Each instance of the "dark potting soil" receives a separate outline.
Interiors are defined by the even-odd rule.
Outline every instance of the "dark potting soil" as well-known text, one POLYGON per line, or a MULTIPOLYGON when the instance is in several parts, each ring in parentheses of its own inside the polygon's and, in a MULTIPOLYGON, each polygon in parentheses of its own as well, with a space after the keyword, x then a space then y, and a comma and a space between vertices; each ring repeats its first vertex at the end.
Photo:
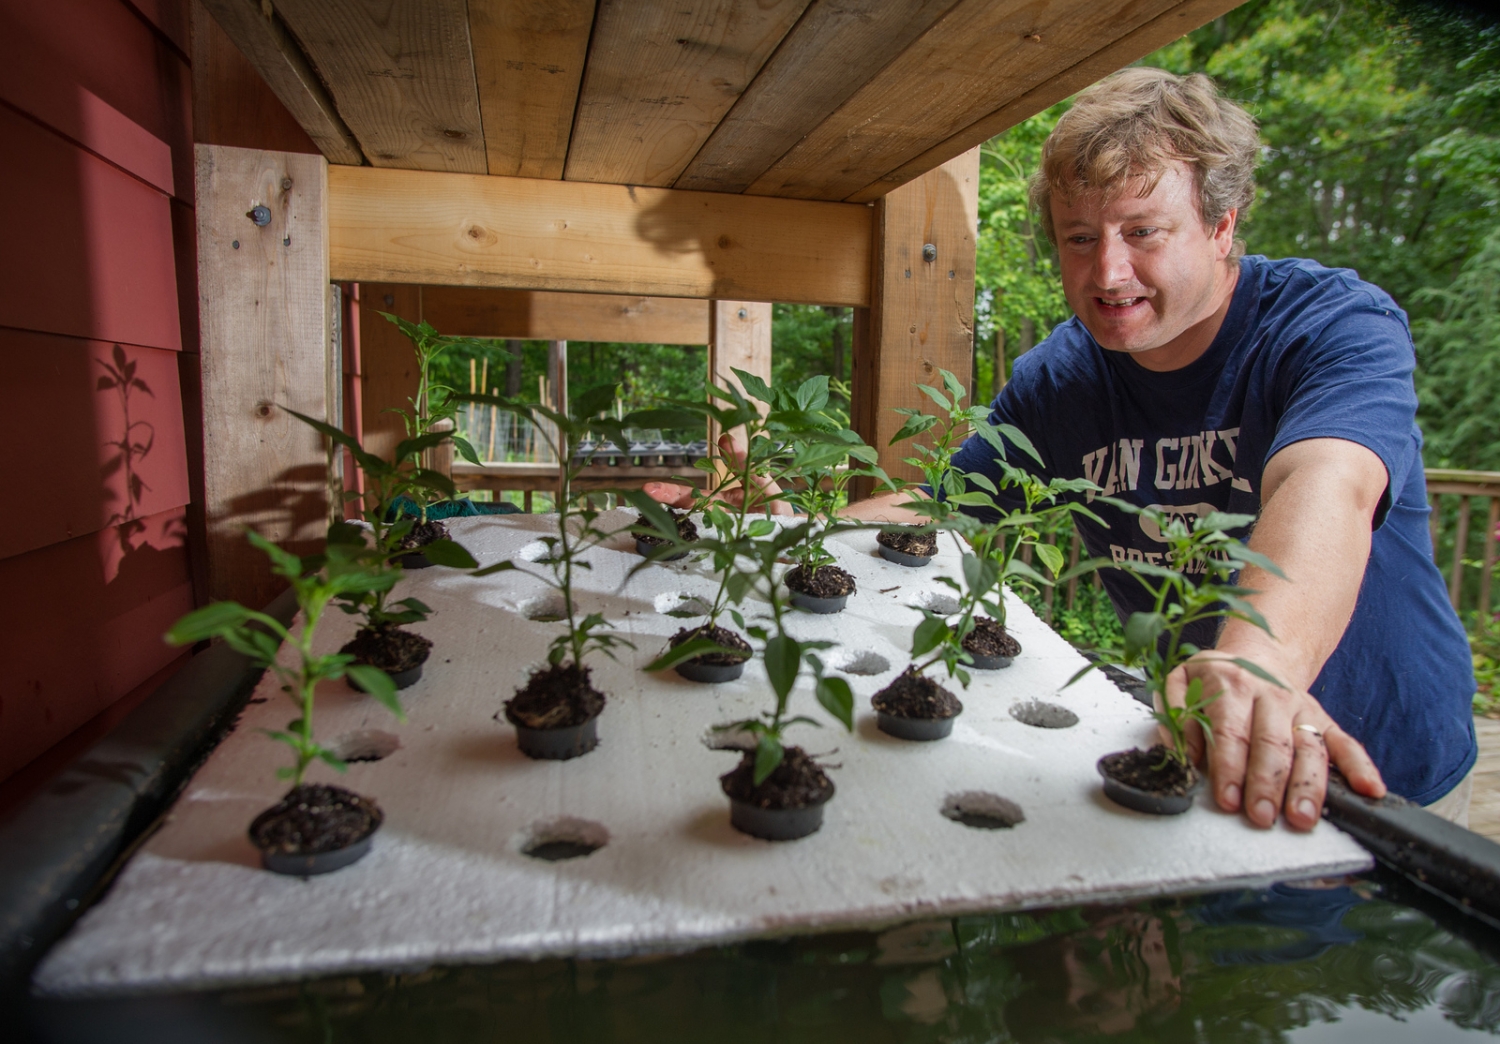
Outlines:
POLYGON ((963 640, 962 648, 969 653, 981 656, 991 656, 1014 657, 1021 653, 1021 647, 1018 641, 1005 630, 1004 626, 991 618, 984 616, 978 616, 973 621, 974 627, 963 640))
POLYGON ((338 850, 365 838, 383 822, 383 813, 375 802, 341 787, 321 784, 302 784, 288 792, 282 800, 256 817, 250 828, 251 841, 262 851, 293 855, 313 855, 338 850))
POLYGON ((1159 744, 1147 750, 1133 749, 1110 754, 1101 759, 1100 766, 1112 779, 1138 789, 1161 795, 1184 795, 1195 785, 1199 777, 1196 769, 1182 764, 1168 754, 1167 748, 1159 744))
POLYGON ((600 713, 605 706, 606 697, 591 686, 589 668, 566 664, 545 667, 534 671, 525 687, 517 690, 516 695, 504 704, 504 715, 511 724, 536 729, 566 728, 583 724, 600 713))
POLYGON ((933 556, 937 549, 937 537, 935 532, 919 532, 916 527, 891 531, 881 531, 877 536, 878 543, 900 553, 921 557, 933 556))
POLYGON ((425 523, 418 523, 403 537, 399 545, 399 550, 407 552, 417 550, 438 540, 446 538, 448 534, 446 525, 441 520, 431 520, 425 523))
POLYGON ((680 629, 669 639, 669 645, 674 648, 693 638, 706 638, 721 646, 743 650, 743 655, 734 655, 726 653, 710 653, 695 657, 686 662, 707 665, 720 665, 729 666, 745 662, 752 656, 752 648, 744 638, 730 629, 705 624, 698 627, 680 629))
POLYGON ((369 665, 391 673, 400 673, 416 667, 427 659, 433 644, 430 639, 393 625, 383 625, 375 628, 360 628, 353 639, 340 648, 340 653, 354 655, 356 663, 369 665))
POLYGON ((803 808, 823 803, 833 797, 835 786, 820 766, 799 747, 785 747, 782 763, 758 786, 754 786, 754 751, 745 751, 737 767, 720 777, 721 787, 727 796, 764 809, 803 808))
POLYGON ((899 717, 913 719, 936 720, 953 717, 962 712, 963 705, 955 695, 927 676, 916 673, 911 665, 903 673, 872 697, 872 704, 877 711, 899 717))
POLYGON ((810 596, 820 598, 833 598, 852 594, 856 589, 854 578, 842 568, 831 565, 818 566, 809 577, 801 566, 792 569, 785 575, 785 582, 789 588, 810 596))
MULTIPOLYGON (((671 508, 667 508, 668 513, 674 520, 680 540, 687 542, 696 541, 699 537, 697 526, 686 512, 679 513, 671 508)), ((667 542, 660 537, 649 534, 639 534, 636 539, 649 546, 658 546, 667 542)), ((649 527, 651 523, 643 516, 638 514, 635 525, 639 527, 649 527)))

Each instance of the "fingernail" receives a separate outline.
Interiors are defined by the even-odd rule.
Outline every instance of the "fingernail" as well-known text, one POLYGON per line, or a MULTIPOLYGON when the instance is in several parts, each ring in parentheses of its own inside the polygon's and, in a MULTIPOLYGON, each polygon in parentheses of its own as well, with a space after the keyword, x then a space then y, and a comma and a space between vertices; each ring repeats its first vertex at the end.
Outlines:
POLYGON ((1267 823, 1274 822, 1276 815, 1276 807, 1270 800, 1262 798, 1255 805, 1254 818, 1259 821, 1267 823))
POLYGON ((1235 784, 1229 784, 1223 788, 1222 792, 1221 805, 1230 810, 1236 810, 1239 806, 1241 795, 1240 787, 1235 784))
POLYGON ((1314 802, 1307 798, 1303 798, 1297 802, 1296 807, 1299 815, 1309 819, 1316 818, 1317 814, 1317 808, 1314 802))

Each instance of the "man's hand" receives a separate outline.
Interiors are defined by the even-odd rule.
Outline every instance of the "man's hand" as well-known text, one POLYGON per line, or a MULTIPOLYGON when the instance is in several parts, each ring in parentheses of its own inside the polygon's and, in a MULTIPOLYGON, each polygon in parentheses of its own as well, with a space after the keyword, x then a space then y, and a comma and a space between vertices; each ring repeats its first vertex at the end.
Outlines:
MULTIPOLYGON (((767 476, 753 474, 749 508, 776 515, 790 515, 794 513, 791 505, 780 499, 781 487, 767 476)), ((681 510, 691 509, 696 501, 693 487, 665 482, 648 482, 641 487, 647 495, 668 506, 681 510)), ((736 471, 743 469, 748 449, 742 429, 721 434, 718 444, 724 459, 730 461, 736 471)), ((745 495, 744 488, 737 487, 721 491, 715 498, 735 507, 740 506, 745 495)))
MULTIPOLYGON (((1389 481, 1383 462, 1368 448, 1342 439, 1320 438, 1290 444, 1268 461, 1262 479, 1262 512, 1248 545, 1276 562, 1286 575, 1285 581, 1257 568, 1243 569, 1240 585, 1260 592, 1250 600, 1270 625, 1270 634, 1245 621, 1229 619, 1214 650, 1203 652, 1168 677, 1167 700, 1179 706, 1191 678, 1203 677, 1205 695, 1221 693, 1206 711, 1215 731, 1208 761, 1216 801, 1226 812, 1244 810, 1253 824, 1269 828, 1283 809, 1291 826, 1310 830, 1321 814, 1330 756, 1358 793, 1377 798, 1386 794, 1385 784, 1361 744, 1340 729, 1307 691, 1341 640, 1355 606, 1369 556, 1373 516, 1389 481), (1282 690, 1225 661, 1237 657, 1256 664, 1287 686, 1282 690)), ((1203 736, 1195 729, 1196 754, 1202 753, 1203 736)))
MULTIPOLYGON (((1340 728, 1309 693, 1277 687, 1226 660, 1229 650, 1219 649, 1200 654, 1168 676, 1167 701, 1179 707, 1191 679, 1202 678, 1205 694, 1220 693, 1205 711, 1212 724, 1214 742, 1208 748, 1209 774, 1218 806, 1229 812, 1244 810, 1252 824, 1269 828, 1282 811, 1291 827, 1308 831, 1318 822, 1327 785, 1329 760, 1340 769, 1356 791, 1378 799, 1386 790, 1379 773, 1362 745, 1340 728)), ((1194 762, 1202 764, 1205 745, 1203 731, 1193 722, 1187 731, 1194 762)), ((1276 675, 1264 656, 1254 661, 1276 675)))

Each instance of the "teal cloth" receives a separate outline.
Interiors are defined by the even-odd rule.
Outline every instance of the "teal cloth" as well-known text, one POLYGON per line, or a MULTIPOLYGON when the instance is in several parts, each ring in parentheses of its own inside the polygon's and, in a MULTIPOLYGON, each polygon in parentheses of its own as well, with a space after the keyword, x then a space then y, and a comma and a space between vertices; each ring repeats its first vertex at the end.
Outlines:
MULTIPOLYGON (((436 502, 427 506, 427 519, 432 520, 441 520, 458 517, 470 517, 519 513, 521 508, 506 502, 483 503, 465 499, 436 502)), ((401 495, 394 501, 388 514, 388 521, 404 515, 410 517, 421 517, 421 508, 413 499, 401 495)))

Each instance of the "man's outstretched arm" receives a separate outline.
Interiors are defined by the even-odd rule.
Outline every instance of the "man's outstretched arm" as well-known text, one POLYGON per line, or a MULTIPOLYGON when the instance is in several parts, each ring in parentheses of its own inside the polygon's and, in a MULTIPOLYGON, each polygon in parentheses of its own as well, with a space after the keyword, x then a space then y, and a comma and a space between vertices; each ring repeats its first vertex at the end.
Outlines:
POLYGON ((1248 545, 1273 560, 1288 577, 1285 581, 1253 567, 1242 571, 1240 585, 1261 592, 1250 599, 1270 625, 1271 635, 1238 619, 1228 621, 1217 645, 1183 666, 1168 681, 1168 699, 1179 704, 1190 678, 1203 677, 1208 692, 1222 692, 1207 711, 1215 732, 1208 763, 1216 801, 1226 812, 1243 810, 1254 824, 1269 828, 1282 810, 1291 826, 1309 830, 1321 815, 1330 759, 1360 793, 1379 798, 1387 789, 1363 746, 1339 727, 1307 691, 1339 643, 1352 616, 1370 553, 1373 517, 1389 478, 1377 454, 1362 445, 1333 437, 1296 442, 1277 453, 1267 464, 1263 475, 1262 512, 1248 545), (1282 690, 1224 661, 1235 656, 1256 663, 1288 686, 1282 690), (1298 725, 1312 725, 1320 737, 1298 725))

